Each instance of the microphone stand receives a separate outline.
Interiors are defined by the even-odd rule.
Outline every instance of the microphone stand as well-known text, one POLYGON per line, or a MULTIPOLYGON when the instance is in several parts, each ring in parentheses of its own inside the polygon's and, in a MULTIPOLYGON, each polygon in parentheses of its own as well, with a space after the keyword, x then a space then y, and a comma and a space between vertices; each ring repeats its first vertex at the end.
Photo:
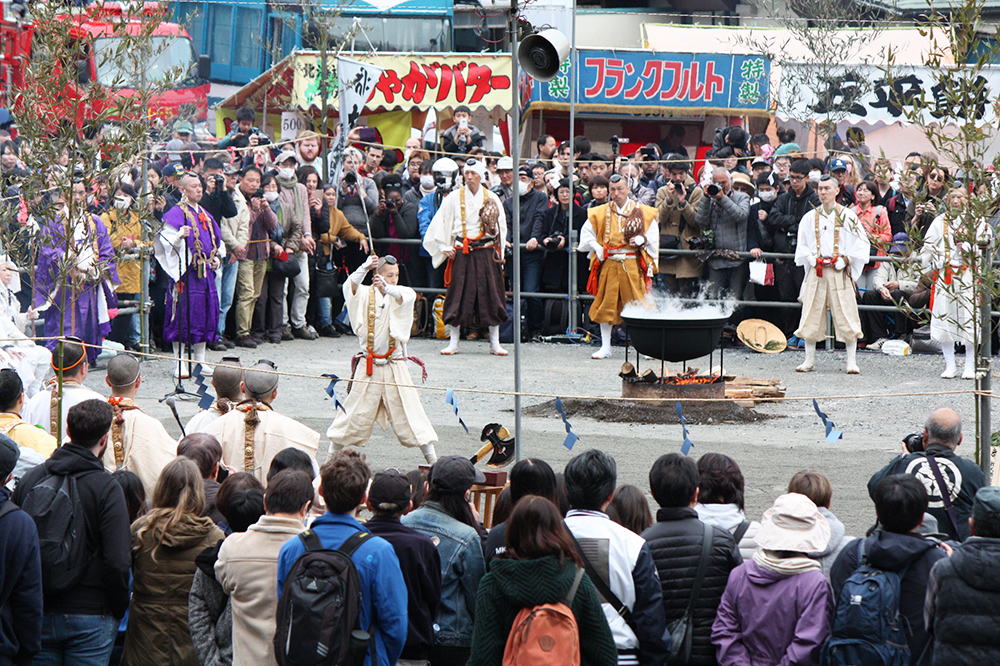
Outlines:
MULTIPOLYGON (((183 247, 177 250, 182 270, 181 278, 183 289, 183 305, 187 315, 185 335, 186 349, 189 377, 193 371, 192 364, 191 323, 190 295, 189 288, 188 237, 183 238, 183 247)), ((158 401, 161 403, 166 402, 173 397, 191 401, 200 400, 201 396, 196 393, 188 391, 183 386, 183 353, 178 350, 177 359, 177 371, 174 388, 158 401)), ((178 338, 180 338, 180 330, 178 330, 178 338)))

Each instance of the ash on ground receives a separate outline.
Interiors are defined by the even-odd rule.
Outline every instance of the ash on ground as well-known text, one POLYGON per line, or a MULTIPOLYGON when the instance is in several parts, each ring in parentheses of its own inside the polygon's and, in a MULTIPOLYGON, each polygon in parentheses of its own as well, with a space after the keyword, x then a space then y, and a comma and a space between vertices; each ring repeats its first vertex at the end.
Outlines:
MULTIPOLYGON (((647 424, 680 424, 674 402, 659 404, 647 402, 619 401, 600 399, 589 400, 567 399, 562 403, 568 417, 583 417, 601 421, 647 424)), ((710 402, 683 402, 683 414, 688 424, 699 425, 749 423, 767 420, 775 417, 759 413, 752 409, 741 406, 730 400, 721 400, 710 402)), ((523 415, 530 416, 559 418, 554 399, 546 402, 523 408, 523 415)))

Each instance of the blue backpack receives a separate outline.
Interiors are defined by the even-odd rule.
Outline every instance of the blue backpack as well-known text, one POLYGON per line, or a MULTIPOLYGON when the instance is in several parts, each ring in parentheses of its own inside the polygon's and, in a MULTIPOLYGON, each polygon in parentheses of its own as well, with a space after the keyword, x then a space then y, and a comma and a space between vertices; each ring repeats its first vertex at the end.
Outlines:
POLYGON ((911 655, 906 639, 905 618, 899 613, 900 583, 908 567, 899 572, 884 571, 871 566, 865 555, 866 539, 860 539, 859 549, 859 566, 843 585, 838 598, 830 637, 823 648, 821 662, 822 666, 909 666, 911 655))

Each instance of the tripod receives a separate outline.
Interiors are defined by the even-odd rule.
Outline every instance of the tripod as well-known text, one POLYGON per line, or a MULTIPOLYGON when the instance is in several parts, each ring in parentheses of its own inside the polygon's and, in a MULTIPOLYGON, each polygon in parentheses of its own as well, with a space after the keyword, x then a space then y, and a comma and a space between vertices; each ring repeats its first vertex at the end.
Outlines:
MULTIPOLYGON (((180 275, 183 295, 183 305, 186 316, 184 336, 187 344, 181 345, 184 349, 179 348, 177 352, 175 382, 174 389, 166 394, 159 402, 163 403, 172 397, 192 401, 202 399, 199 394, 185 389, 183 384, 184 374, 184 360, 183 356, 186 352, 187 358, 188 378, 193 374, 192 361, 191 325, 190 284, 189 275, 187 237, 185 237, 181 248, 175 250, 178 254, 181 271, 180 275)), ((180 337, 180 326, 178 321, 178 337, 180 337)), ((174 303, 175 309, 178 304, 174 303)))

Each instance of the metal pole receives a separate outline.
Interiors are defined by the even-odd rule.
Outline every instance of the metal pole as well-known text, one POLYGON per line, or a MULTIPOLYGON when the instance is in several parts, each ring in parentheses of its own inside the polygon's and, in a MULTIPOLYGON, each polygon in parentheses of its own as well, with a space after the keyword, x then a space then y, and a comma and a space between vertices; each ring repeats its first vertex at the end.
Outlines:
POLYGON ((579 308, 577 276, 578 259, 574 249, 576 242, 576 231, 573 225, 573 219, 575 196, 576 190, 572 180, 575 152, 573 141, 575 133, 575 124, 576 60, 577 54, 575 36, 577 1, 573 0, 571 14, 570 59, 569 93, 570 97, 570 110, 569 129, 571 149, 569 166, 571 199, 568 215, 568 233, 566 250, 568 254, 568 291, 569 297, 567 310, 568 316, 567 329, 575 329, 579 320, 579 308))
MULTIPOLYGON (((982 300, 980 307, 980 335, 982 340, 977 367, 977 397, 979 417, 979 445, 980 465, 986 477, 987 484, 991 484, 991 457, 992 449, 991 442, 992 436, 991 413, 991 358, 992 354, 991 345, 992 317, 991 319, 992 299, 981 296, 982 300)), ((981 260, 983 266, 990 266, 992 259, 992 252, 986 246, 981 260)))
MULTIPOLYGON (((512 248, 513 265, 512 270, 513 303, 514 361, 514 416, 515 456, 517 461, 521 460, 522 430, 521 409, 521 298, 520 261, 520 199, 519 188, 516 181, 512 190, 512 218, 509 222, 513 239, 512 248)), ((511 49, 512 100, 510 129, 511 145, 511 157, 515 170, 515 179, 519 178, 520 141, 519 122, 519 89, 517 16, 518 12, 517 0, 511 0, 509 23, 509 34, 511 49)))

